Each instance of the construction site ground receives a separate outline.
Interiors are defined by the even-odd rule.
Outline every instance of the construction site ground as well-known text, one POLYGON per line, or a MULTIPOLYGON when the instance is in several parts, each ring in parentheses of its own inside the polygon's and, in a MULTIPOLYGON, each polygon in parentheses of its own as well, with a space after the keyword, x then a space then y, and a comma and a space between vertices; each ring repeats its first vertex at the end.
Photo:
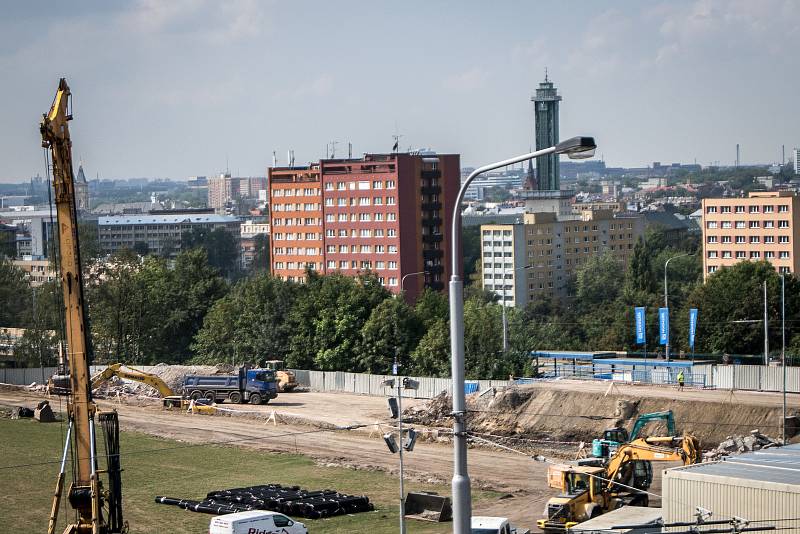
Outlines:
MULTIPOLYGON (((190 443, 225 443, 248 448, 304 454, 326 465, 397 473, 397 456, 388 452, 381 436, 389 425, 385 398, 335 393, 284 393, 268 405, 260 406, 222 404, 233 416, 188 415, 182 411, 163 411, 158 399, 135 397, 99 400, 101 408, 115 407, 119 412, 122 429, 190 443), (359 430, 333 430, 334 426, 363 425, 359 430)), ((648 407, 662 405, 664 409, 679 409, 680 413, 694 413, 694 428, 704 428, 703 422, 716 423, 716 434, 728 431, 742 433, 774 421, 775 410, 780 411, 780 394, 699 390, 633 386, 610 386, 606 383, 579 382, 564 380, 531 385, 535 397, 555 403, 552 413, 581 414, 585 417, 569 417, 559 423, 551 421, 546 425, 567 428, 580 421, 581 433, 596 435, 608 426, 614 399, 639 400, 648 407), (580 395, 590 395, 594 404, 583 405, 580 395), (599 400, 607 399, 608 406, 604 408, 599 400)), ((508 516, 517 524, 533 529, 547 501, 556 492, 546 486, 547 463, 532 460, 530 448, 524 453, 480 447, 469 450, 469 469, 475 488, 493 491, 492 497, 476 500, 474 514, 508 516)), ((422 440, 405 458, 406 476, 414 480, 436 484, 448 484, 452 471, 452 449, 444 432, 438 441, 422 440)), ((0 387, 0 404, 34 406, 44 395, 15 387, 0 387)), ((532 443, 528 445, 555 460, 575 455, 575 444, 532 443)), ((656 477, 651 492, 660 494, 661 469, 674 464, 654 465, 656 477)), ((501 412, 485 411, 482 422, 492 418, 507 419, 512 414, 501 412)), ((790 394, 789 405, 793 411, 800 407, 798 396, 790 394)), ((404 399, 404 408, 418 405, 425 401, 404 399)), ((683 426, 678 415, 678 428, 683 426)), ((168 480, 163 493, 168 493, 168 480)))

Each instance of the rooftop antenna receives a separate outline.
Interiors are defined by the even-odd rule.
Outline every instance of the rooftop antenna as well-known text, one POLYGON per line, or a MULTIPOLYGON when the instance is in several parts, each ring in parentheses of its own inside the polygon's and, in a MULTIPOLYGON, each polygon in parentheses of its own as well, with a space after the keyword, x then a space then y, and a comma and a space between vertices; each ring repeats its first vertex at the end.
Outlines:
POLYGON ((395 132, 393 136, 392 136, 394 141, 392 151, 393 153, 397 153, 399 149, 399 141, 402 136, 403 138, 403 135, 399 134, 398 130, 397 121, 395 121, 395 132))
POLYGON ((293 148, 291 151, 290 149, 290 167, 293 168, 295 163, 295 156, 293 148))
POLYGON ((276 152, 277 151, 273 150, 272 155, 272 165, 273 167, 277 167, 277 159, 276 152))
POLYGON ((352 142, 348 142, 348 159, 352 159, 352 142))
POLYGON ((736 145, 736 156, 735 167, 739 167, 740 165, 740 146, 738 142, 736 145))
POLYGON ((292 153, 291 149, 288 149, 287 152, 287 163, 290 168, 292 167, 292 153))
POLYGON ((782 160, 781 164, 782 166, 785 165, 786 161, 785 156, 785 145, 782 145, 782 160))
POLYGON ((336 145, 339 143, 336 141, 331 141, 330 143, 331 149, 331 153, 330 157, 331 159, 335 159, 335 155, 336 145))
POLYGON ((229 175, 230 174, 229 163, 229 159, 227 153, 226 155, 226 169, 225 173, 229 175))
POLYGON ((545 80, 543 81, 547 82, 549 81, 548 78, 548 69, 549 68, 545 67, 545 80))

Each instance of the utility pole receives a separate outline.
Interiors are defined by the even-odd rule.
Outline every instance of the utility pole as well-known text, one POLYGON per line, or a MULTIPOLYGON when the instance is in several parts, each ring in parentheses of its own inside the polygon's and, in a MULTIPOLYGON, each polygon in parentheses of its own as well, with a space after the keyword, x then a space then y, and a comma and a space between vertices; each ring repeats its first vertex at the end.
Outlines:
POLYGON ((787 377, 785 345, 785 274, 781 272, 781 325, 782 343, 781 354, 783 381, 782 396, 782 411, 783 415, 782 430, 782 439, 783 445, 787 445, 786 427, 787 407, 786 389, 787 377))
POLYGON ((764 326, 764 365, 767 366, 769 365, 769 352, 768 329, 768 316, 767 293, 767 283, 765 279, 763 284, 764 302, 764 320, 763 318, 764 326))

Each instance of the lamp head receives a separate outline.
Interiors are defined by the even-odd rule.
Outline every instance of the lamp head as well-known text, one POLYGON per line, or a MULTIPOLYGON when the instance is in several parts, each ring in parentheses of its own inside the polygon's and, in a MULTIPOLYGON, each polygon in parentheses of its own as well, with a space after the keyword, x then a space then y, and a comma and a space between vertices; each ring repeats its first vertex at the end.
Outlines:
POLYGON ((577 136, 558 143, 555 150, 555 154, 565 154, 571 159, 586 159, 594 156, 596 148, 596 144, 593 137, 587 137, 577 136))

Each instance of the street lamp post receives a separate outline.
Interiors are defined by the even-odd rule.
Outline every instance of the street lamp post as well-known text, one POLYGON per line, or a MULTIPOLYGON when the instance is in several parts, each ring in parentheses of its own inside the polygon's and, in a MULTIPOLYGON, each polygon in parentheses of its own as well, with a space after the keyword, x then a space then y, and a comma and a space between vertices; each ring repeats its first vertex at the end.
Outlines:
MULTIPOLYGON (((508 324, 506 312, 506 277, 505 258, 503 258, 503 277, 502 310, 503 347, 503 353, 507 353, 509 346, 509 341, 508 324)), ((528 265, 516 268, 512 271, 515 273, 519 270, 531 269, 532 265, 528 265)), ((515 292, 516 290, 516 278, 514 278, 515 282, 515 292)))
MULTIPOLYGON (((665 261, 664 268, 664 306, 667 311, 669 315, 668 294, 668 282, 667 269, 669 262, 677 258, 685 257, 694 255, 694 253, 684 253, 669 258, 665 261)), ((667 328, 667 332, 665 348, 665 355, 666 361, 670 361, 670 343, 669 328, 667 328)))
POLYGON ((455 200, 452 217, 450 241, 451 249, 451 277, 449 287, 452 392, 453 398, 454 472, 452 480, 453 520, 453 534, 471 534, 471 498, 470 481, 467 469, 467 437, 465 419, 466 415, 464 385, 465 380, 464 357, 463 284, 460 274, 461 203, 468 187, 476 177, 486 172, 553 153, 566 154, 573 159, 591 158, 596 148, 593 137, 575 137, 551 147, 480 167, 473 171, 462 184, 455 200))
POLYGON ((406 279, 407 278, 413 276, 419 275, 423 275, 428 273, 428 271, 420 271, 416 272, 408 273, 401 277, 401 284, 400 282, 401 289, 401 293, 404 293, 404 283, 406 279))

